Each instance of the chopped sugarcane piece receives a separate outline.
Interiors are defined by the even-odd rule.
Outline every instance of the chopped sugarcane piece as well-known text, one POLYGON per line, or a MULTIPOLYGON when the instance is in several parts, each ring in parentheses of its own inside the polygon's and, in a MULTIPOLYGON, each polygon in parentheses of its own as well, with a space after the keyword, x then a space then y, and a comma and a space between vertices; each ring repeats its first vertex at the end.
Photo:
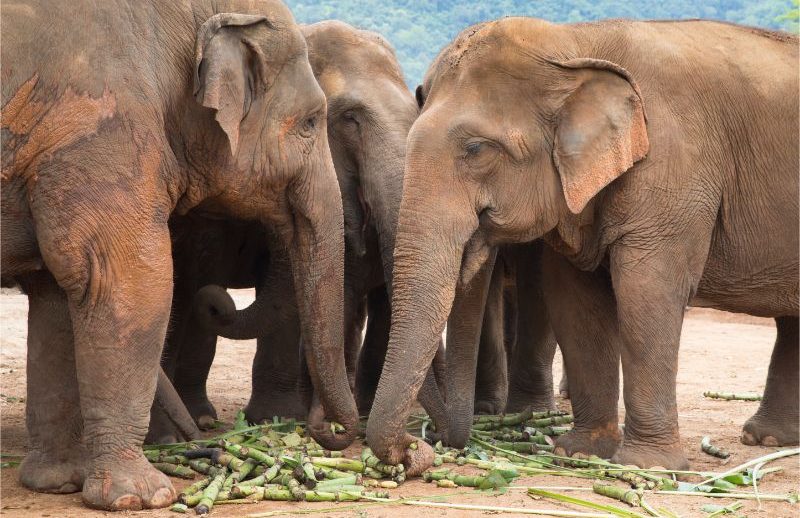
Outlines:
POLYGON ((515 414, 494 416, 490 415, 478 416, 473 419, 473 430, 490 430, 519 425, 532 418, 533 412, 529 410, 515 414))
POLYGON ((531 442, 498 442, 494 445, 501 449, 526 454, 535 454, 541 451, 550 451, 554 448, 553 445, 543 444, 539 444, 531 442))
POLYGON ((365 467, 364 463, 358 460, 345 458, 312 457, 311 457, 311 462, 316 466, 324 467, 353 472, 362 473, 365 467))
POLYGON ((709 436, 704 436, 701 441, 701 450, 709 455, 722 459, 726 459, 729 458, 731 454, 727 451, 720 448, 712 444, 709 436))
POLYGON ((396 489, 398 486, 398 482, 391 480, 387 481, 371 479, 363 479, 362 485, 366 487, 378 487, 386 489, 396 489))
POLYGON ((212 478, 210 477, 206 477, 183 489, 178 497, 179 501, 183 501, 185 497, 193 495, 204 489, 211 482, 212 478))
POLYGON ((188 465, 195 471, 199 473, 208 475, 216 468, 209 463, 202 459, 193 459, 188 461, 188 465))
POLYGON ((762 395, 750 392, 744 393, 716 392, 712 391, 707 391, 702 394, 705 398, 718 399, 732 401, 730 400, 753 401, 762 401, 762 395))
POLYGON ((223 469, 216 475, 212 481, 203 491, 201 499, 195 508, 196 514, 201 515, 208 514, 212 508, 215 501, 227 477, 227 470, 223 469))
POLYGON ((602 482, 596 481, 592 488, 595 493, 615 499, 634 507, 640 506, 641 498, 643 493, 641 489, 637 490, 622 488, 610 484, 606 484, 602 482))
POLYGON ((442 488, 455 488, 459 487, 454 481, 447 479, 440 479, 442 480, 437 480, 436 483, 437 487, 442 488))
POLYGON ((350 485, 355 485, 359 483, 360 476, 356 474, 352 474, 347 477, 328 480, 324 480, 318 483, 315 489, 318 491, 328 491, 332 488, 350 485))
POLYGON ((317 483, 316 473, 313 465, 310 460, 308 456, 304 455, 301 460, 301 466, 302 472, 304 476, 304 484, 307 489, 313 489, 316 487, 317 483))
POLYGON ((339 458, 343 457, 343 452, 339 451, 333 451, 321 449, 308 449, 306 454, 310 457, 320 457, 339 458))
POLYGON ((163 473, 172 476, 187 479, 192 479, 195 477, 195 473, 190 467, 168 463, 156 462, 158 463, 152 463, 152 466, 163 473))
POLYGON ((286 485, 292 495, 294 500, 301 501, 305 495, 305 491, 298 480, 296 478, 292 477, 286 485))
POLYGON ((385 474, 381 472, 369 467, 365 467, 364 472, 363 471, 364 476, 374 479, 380 479, 385 478, 385 474))
POLYGON ((244 463, 244 461, 233 455, 218 449, 212 457, 212 463, 217 464, 221 466, 226 467, 233 471, 239 470, 244 463))
POLYGON ((198 492, 192 495, 188 495, 180 499, 181 502, 191 508, 197 506, 203 498, 203 492, 198 492))
POLYGON ((402 464, 394 466, 385 464, 373 454, 372 450, 368 447, 366 447, 362 450, 361 459, 366 466, 391 477, 395 477, 404 472, 404 468, 402 464))
POLYGON ((572 415, 557 415, 555 416, 542 418, 529 421, 530 426, 537 428, 541 428, 555 425, 559 425, 568 424, 572 423, 574 419, 572 415))
POLYGON ((231 454, 234 455, 240 459, 245 459, 249 458, 269 466, 274 465, 277 459, 255 448, 251 448, 229 443, 225 441, 220 441, 221 445, 231 454))
POLYGON ((170 511, 183 514, 187 512, 188 508, 185 504, 181 503, 175 503, 170 507, 170 511))

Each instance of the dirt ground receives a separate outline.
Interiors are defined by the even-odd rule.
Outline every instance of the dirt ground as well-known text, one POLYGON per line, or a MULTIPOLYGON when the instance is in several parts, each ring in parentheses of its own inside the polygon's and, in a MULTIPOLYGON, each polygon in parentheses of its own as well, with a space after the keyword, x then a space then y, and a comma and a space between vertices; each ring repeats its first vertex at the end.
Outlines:
MULTIPOLYGON (((677 391, 683 445, 694 470, 721 471, 777 449, 743 446, 739 441, 741 425, 758 408, 755 402, 729 402, 704 399, 702 393, 706 390, 742 391, 763 391, 776 329, 771 320, 693 309, 688 312, 682 336, 677 391), (714 443, 731 451, 734 455, 727 463, 700 452, 699 443, 703 435, 710 435, 714 443)), ((18 293, 4 289, 0 299, 2 321, 0 325, 0 438, 2 452, 6 454, 25 454, 27 446, 24 420, 25 372, 27 299, 18 293)), ((165 510, 124 513, 111 513, 92 511, 82 507, 80 495, 50 495, 33 493, 18 485, 18 468, 3 469, 0 481, 0 516, 84 517, 132 515, 151 517, 178 516, 165 510)), ((211 371, 209 393, 223 421, 232 422, 236 412, 248 399, 250 380, 249 366, 255 351, 255 341, 233 341, 222 339, 218 348, 217 360, 211 371)), ((481 516, 488 513, 480 511, 448 510, 384 504, 310 504, 262 502, 256 504, 217 506, 212 513, 216 516, 240 516, 275 511, 282 515, 310 509, 336 517, 415 518, 421 515, 459 517, 481 516)), ((448 495, 447 502, 535 509, 586 511, 577 507, 528 497, 523 490, 511 490, 502 495, 495 496, 466 489, 452 490, 438 489, 415 479, 390 492, 393 497, 448 495)), ((800 472, 797 456, 769 464, 784 470, 768 476, 758 485, 761 492, 782 493, 800 490, 800 472)), ((705 516, 700 507, 710 503, 727 505, 731 500, 653 495, 646 498, 653 507, 666 507, 681 516, 705 516)), ((749 516, 778 517, 799 516, 800 506, 786 503, 764 503, 759 511, 755 502, 748 502, 740 512, 749 516)), ((514 486, 590 486, 579 479, 547 476, 519 478, 514 486)), ((242 290, 234 294, 240 308, 252 299, 252 290, 242 290)), ((574 496, 607 504, 613 502, 586 492, 578 492, 574 496)), ((554 367, 556 379, 560 376, 561 363, 558 357, 554 367)), ((559 400, 559 406, 569 410, 569 401, 559 400)), ((184 487, 188 482, 173 479, 177 487, 184 487)), ((359 447, 352 447, 347 453, 356 454, 359 447)), ((624 415, 620 401, 620 419, 624 415)))

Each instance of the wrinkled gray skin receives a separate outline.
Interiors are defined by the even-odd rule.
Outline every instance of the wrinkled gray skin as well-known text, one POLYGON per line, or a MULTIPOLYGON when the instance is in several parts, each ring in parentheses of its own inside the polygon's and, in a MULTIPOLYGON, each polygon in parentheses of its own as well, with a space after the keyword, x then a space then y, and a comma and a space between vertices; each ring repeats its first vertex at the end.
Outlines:
MULTIPOLYGON (((404 82, 393 50, 380 35, 355 29, 341 22, 323 22, 303 27, 312 67, 328 101, 328 126, 329 142, 341 190, 345 225, 345 335, 348 375, 361 411, 368 412, 379 377, 388 339, 389 311, 386 281, 391 275, 391 255, 402 184, 406 135, 419 110, 404 82), (366 308, 370 316, 365 340, 359 357, 366 308)), ((251 398, 245 409, 247 418, 255 423, 275 415, 303 415, 307 404, 298 348, 300 333, 296 306, 286 294, 292 291, 289 259, 278 244, 265 241, 258 229, 239 231, 233 222, 208 222, 183 231, 174 253, 185 258, 181 291, 188 295, 173 311, 173 335, 169 338, 166 371, 173 373, 176 387, 200 426, 209 426, 217 416, 206 394, 205 385, 218 334, 235 339, 259 338, 253 369, 251 398), (257 285, 257 300, 247 308, 238 312, 223 287, 240 287, 257 285), (190 300, 202 285, 209 283, 217 284, 200 289, 192 310, 190 300), (236 279, 237 272, 243 272, 247 279, 236 279)), ((171 428, 151 430, 151 438, 160 442, 173 436, 171 428)), ((430 404, 442 411, 442 404, 435 390, 430 404)))
POLYGON ((343 447, 355 436, 358 415, 346 382, 342 344, 343 227, 341 202, 327 140, 325 99, 308 62, 305 41, 287 8, 277 0, 196 2, 126 1, 2 2, 2 161, 2 268, 4 284, 19 282, 30 296, 27 419, 31 449, 20 469, 21 483, 38 491, 65 492, 81 490, 85 504, 104 509, 162 508, 177 496, 168 478, 151 467, 141 452, 158 375, 158 361, 168 324, 173 278, 168 217, 192 210, 257 221, 273 226, 292 259, 292 274, 307 336, 306 356, 317 393, 329 416, 346 427, 345 433, 333 435, 320 407, 309 415, 311 432, 321 444, 343 447))
POLYGON ((596 454, 622 464, 683 468, 688 465, 680 446, 675 391, 679 341, 684 309, 689 304, 776 318, 778 333, 764 397, 758 412, 744 425, 742 440, 748 444, 798 444, 798 37, 713 21, 645 22, 617 21, 563 25, 528 18, 509 18, 469 28, 442 52, 430 69, 421 93, 425 105, 409 135, 403 197, 396 240, 390 339, 384 368, 367 427, 367 441, 378 457, 389 463, 405 462, 411 474, 429 466, 433 452, 406 433, 404 424, 452 308, 466 307, 488 287, 497 245, 543 238, 547 241, 542 261, 543 293, 553 329, 565 357, 576 428, 556 442, 560 454, 596 454), (621 437, 617 413, 620 358, 624 372, 625 432, 621 437))

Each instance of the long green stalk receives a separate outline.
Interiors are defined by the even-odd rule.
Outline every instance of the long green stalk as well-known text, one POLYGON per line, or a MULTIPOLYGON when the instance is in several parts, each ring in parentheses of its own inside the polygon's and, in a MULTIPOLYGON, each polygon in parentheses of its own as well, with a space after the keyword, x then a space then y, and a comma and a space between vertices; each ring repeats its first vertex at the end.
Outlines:
POLYGON ((643 516, 632 511, 608 505, 597 503, 543 490, 533 488, 529 488, 527 492, 532 497, 536 496, 541 497, 548 498, 562 502, 569 503, 601 511, 625 518, 644 518, 643 516))
POLYGON ((693 489, 702 485, 706 485, 715 481, 740 472, 749 467, 762 463, 770 462, 778 459, 800 454, 800 448, 793 448, 795 449, 783 450, 776 452, 757 458, 735 467, 723 473, 715 475, 699 483, 693 485, 693 489))

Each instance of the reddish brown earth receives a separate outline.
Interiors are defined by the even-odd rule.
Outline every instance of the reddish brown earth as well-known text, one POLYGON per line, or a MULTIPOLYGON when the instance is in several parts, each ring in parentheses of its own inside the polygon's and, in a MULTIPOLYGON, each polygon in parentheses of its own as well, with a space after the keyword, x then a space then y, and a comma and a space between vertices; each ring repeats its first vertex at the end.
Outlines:
MULTIPOLYGON (((721 471, 777 449, 762 447, 746 447, 739 442, 741 425, 757 409, 757 403, 716 401, 703 398, 704 390, 745 391, 763 391, 775 330, 772 320, 693 309, 688 312, 682 337, 677 391, 680 424, 684 448, 695 470, 721 471), (700 452, 699 443, 703 435, 710 435, 716 444, 731 451, 734 455, 727 463, 700 452)), ((23 403, 13 399, 25 397, 25 350, 27 297, 4 289, 0 301, 1 312, 0 335, 0 439, 2 453, 24 454, 27 446, 23 403)), ((124 513, 107 513, 88 510, 81 505, 80 495, 49 495, 33 493, 19 486, 17 468, 3 469, 0 481, 0 514, 5 516, 82 517, 131 515, 153 517, 178 516, 165 510, 124 513)), ((255 341, 236 342, 222 339, 211 375, 209 391, 223 421, 231 422, 237 410, 245 404, 249 393, 249 366, 255 350, 255 341)), ((275 511, 282 515, 299 510, 331 510, 324 514, 337 517, 406 518, 425 516, 484 516, 487 512, 422 508, 408 506, 373 504, 311 504, 261 502, 256 504, 217 506, 213 516, 238 516, 275 511)), ((453 490, 438 489, 415 479, 390 492, 393 497, 449 495, 446 502, 537 509, 582 510, 576 507, 542 500, 534 501, 522 491, 512 490, 503 495, 494 496, 465 489, 453 490)), ((797 456, 769 464, 784 470, 767 476, 759 486, 761 492, 782 493, 800 490, 800 469, 797 456)), ((706 516, 700 509, 706 503, 728 504, 730 500, 653 495, 646 499, 655 507, 665 507, 682 516, 706 516)), ((777 517, 799 516, 800 505, 766 502, 758 512, 756 503, 748 501, 740 513, 750 516, 777 517)), ((566 477, 539 476, 518 479, 514 486, 590 486, 588 482, 566 477)), ((253 295, 249 289, 236 292, 237 306, 242 307, 253 295)), ((614 503, 589 492, 573 492, 575 496, 603 503, 614 503)), ((558 380, 561 368, 560 357, 553 366, 558 380)), ((569 402, 561 400, 558 405, 569 410, 569 402)), ((188 482, 175 480, 176 486, 181 487, 188 482)), ((359 448, 353 447, 348 453, 356 454, 359 448)))

